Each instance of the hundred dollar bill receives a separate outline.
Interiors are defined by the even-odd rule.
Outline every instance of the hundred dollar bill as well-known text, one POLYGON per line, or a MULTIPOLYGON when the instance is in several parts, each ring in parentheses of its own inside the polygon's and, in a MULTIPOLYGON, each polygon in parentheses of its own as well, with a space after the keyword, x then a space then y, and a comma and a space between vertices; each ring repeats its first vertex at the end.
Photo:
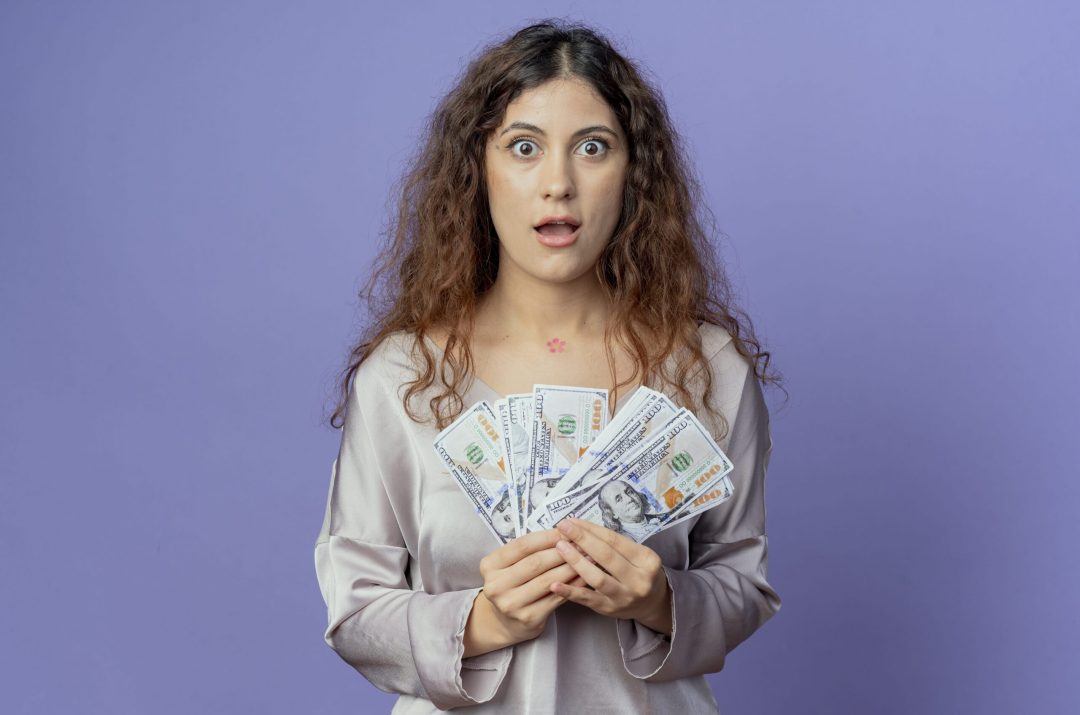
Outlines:
POLYGON ((652 403, 659 399, 668 400, 662 394, 645 387, 639 387, 623 407, 600 432, 578 460, 573 463, 562 479, 547 495, 547 501, 578 488, 582 485, 582 477, 598 466, 611 461, 613 448, 620 443, 624 433, 652 403))
POLYGON ((535 507, 528 516, 525 527, 526 532, 547 528, 549 519, 546 510, 546 504, 568 492, 572 492, 581 486, 582 475, 586 470, 586 465, 590 465, 604 453, 604 446, 616 440, 612 435, 620 434, 630 419, 637 411, 645 400, 642 388, 638 388, 624 406, 600 432, 594 441, 580 458, 575 461, 560 479, 550 481, 551 486, 541 500, 539 494, 533 494, 535 507))
MULTIPOLYGON (((511 447, 509 439, 509 432, 503 424, 506 417, 507 399, 501 398, 491 403, 492 409, 496 417, 499 434, 500 446, 504 456, 504 467, 510 494, 511 507, 515 512, 518 501, 514 492, 513 469, 511 447)), ((520 520, 516 515, 513 520, 514 532, 517 537, 522 534, 520 520)))
POLYGON ((657 531, 661 531, 714 507, 728 500, 735 492, 729 475, 726 475, 712 487, 689 502, 669 519, 662 522, 657 531))
POLYGON ((659 434, 641 444, 604 483, 585 489, 583 498, 569 508, 556 514, 556 521, 571 515, 625 533, 635 539, 645 538, 725 477, 734 467, 707 430, 689 410, 681 409, 659 434))
POLYGON ((512 502, 512 491, 507 477, 497 419, 489 403, 481 401, 465 411, 433 440, 433 447, 451 475, 465 493, 490 530, 500 542, 506 543, 515 537, 515 513, 512 502))
POLYGON ((532 428, 529 447, 530 461, 526 476, 526 508, 522 511, 526 521, 536 505, 543 504, 546 494, 581 456, 607 424, 608 393, 606 389, 586 388, 536 384, 533 390, 532 428))
POLYGON ((642 386, 631 401, 601 433, 578 462, 571 467, 555 489, 549 492, 543 507, 536 510, 530 517, 529 530, 549 528, 556 520, 554 514, 580 500, 583 489, 601 483, 619 467, 626 456, 660 429, 679 411, 676 405, 662 393, 642 386))
POLYGON ((506 470, 512 491, 511 498, 515 516, 515 532, 519 536, 525 533, 524 515, 525 479, 529 463, 529 439, 532 405, 532 393, 509 394, 495 403, 495 408, 499 421, 503 452, 506 459, 506 470))
POLYGON ((650 440, 640 441, 633 445, 622 458, 606 470, 603 475, 560 496, 545 501, 540 515, 533 515, 539 528, 550 528, 567 516, 575 516, 580 504, 590 497, 599 488, 616 477, 626 473, 632 464, 636 462, 638 453, 647 447, 658 435, 671 429, 674 423, 689 413, 687 409, 678 409, 675 414, 651 429, 650 440))
POLYGON ((625 472, 630 464, 636 460, 639 453, 661 433, 668 431, 678 420, 690 413, 684 407, 668 415, 667 419, 649 422, 647 438, 635 441, 622 455, 620 459, 607 466, 602 475, 594 475, 591 479, 572 490, 553 499, 548 499, 545 503, 540 516, 534 516, 540 528, 548 528, 553 526, 564 517, 572 514, 579 504, 585 501, 594 491, 613 478, 625 472))

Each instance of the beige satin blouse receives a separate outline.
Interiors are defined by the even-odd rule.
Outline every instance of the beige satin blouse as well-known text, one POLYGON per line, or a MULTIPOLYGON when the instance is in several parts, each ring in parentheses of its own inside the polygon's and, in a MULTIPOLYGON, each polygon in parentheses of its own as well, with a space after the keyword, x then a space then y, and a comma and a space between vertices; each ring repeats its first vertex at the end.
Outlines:
MULTIPOLYGON (((314 552, 317 580, 329 614, 324 641, 378 689, 400 694, 392 713, 431 713, 456 707, 479 713, 716 713, 717 705, 704 674, 721 670, 727 654, 779 610, 782 601, 768 583, 764 483, 772 444, 767 409, 748 360, 738 354, 725 329, 704 323, 700 329, 714 384, 714 401, 731 427, 718 443, 733 462, 734 497, 643 542, 661 556, 672 591, 674 634, 665 637, 634 621, 610 618, 568 601, 550 615, 543 633, 535 639, 478 656, 463 658, 463 631, 473 601, 483 582, 478 569, 479 559, 499 546, 433 451, 434 424, 417 425, 405 414, 399 390, 411 377, 412 336, 396 332, 359 367, 352 384, 339 453, 333 463, 326 511, 314 552)), ((501 396, 475 378, 464 394, 466 406, 501 396)), ((720 434, 720 424, 697 412, 714 437, 720 434)), ((626 404, 629 393, 618 398, 616 411, 626 404)), ((419 409, 427 398, 412 403, 419 409)))

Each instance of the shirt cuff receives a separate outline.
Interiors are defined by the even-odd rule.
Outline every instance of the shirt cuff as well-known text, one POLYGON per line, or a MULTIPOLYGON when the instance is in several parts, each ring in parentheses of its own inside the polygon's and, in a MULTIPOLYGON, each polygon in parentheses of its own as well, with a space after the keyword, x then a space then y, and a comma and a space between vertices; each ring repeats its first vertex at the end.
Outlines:
POLYGON ((629 674, 640 679, 646 679, 656 674, 668 659, 675 645, 677 628, 676 615, 676 578, 673 578, 673 570, 663 566, 671 591, 671 613, 672 631, 670 635, 659 633, 633 619, 616 619, 617 634, 624 667, 629 674))
POLYGON ((483 703, 494 697, 506 674, 513 655, 513 647, 509 646, 486 653, 464 658, 464 632, 473 603, 481 588, 469 589, 438 594, 414 593, 408 605, 409 636, 419 678, 432 703, 440 709, 483 703))

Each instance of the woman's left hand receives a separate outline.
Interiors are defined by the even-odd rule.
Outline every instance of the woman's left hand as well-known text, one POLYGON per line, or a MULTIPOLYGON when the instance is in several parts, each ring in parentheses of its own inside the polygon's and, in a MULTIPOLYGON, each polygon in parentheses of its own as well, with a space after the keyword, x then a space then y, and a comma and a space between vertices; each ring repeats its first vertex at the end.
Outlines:
POLYGON ((634 619, 653 630, 665 634, 671 634, 671 592, 659 555, 651 549, 607 528, 575 518, 561 520, 557 527, 565 539, 556 545, 563 557, 592 589, 552 582, 550 591, 601 614, 624 619, 634 619))

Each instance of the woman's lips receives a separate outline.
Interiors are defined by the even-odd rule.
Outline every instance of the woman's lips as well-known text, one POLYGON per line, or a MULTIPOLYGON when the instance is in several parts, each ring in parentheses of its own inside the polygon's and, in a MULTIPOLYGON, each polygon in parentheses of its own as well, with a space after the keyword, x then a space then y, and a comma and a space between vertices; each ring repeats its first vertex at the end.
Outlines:
POLYGON ((581 226, 573 227, 572 233, 546 234, 541 232, 536 228, 532 229, 537 239, 542 245, 553 248, 566 247, 576 242, 581 226))

